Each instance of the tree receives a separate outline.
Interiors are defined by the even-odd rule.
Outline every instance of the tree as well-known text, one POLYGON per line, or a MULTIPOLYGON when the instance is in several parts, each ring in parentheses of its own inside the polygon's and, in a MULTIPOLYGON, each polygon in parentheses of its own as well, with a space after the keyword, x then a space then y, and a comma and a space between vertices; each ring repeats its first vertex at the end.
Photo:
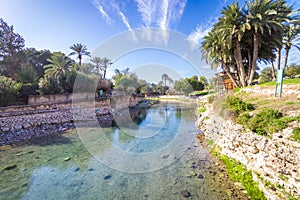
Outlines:
POLYGON ((266 68, 264 68, 261 73, 259 78, 261 83, 268 82, 272 81, 273 80, 272 69, 273 68, 268 67, 266 68))
POLYGON ((100 77, 102 77, 101 72, 100 73, 102 61, 101 57, 96 57, 96 56, 92 58, 91 57, 91 61, 94 65, 94 67, 93 71, 97 70, 97 74, 98 73, 100 77))
POLYGON ((300 52, 300 46, 296 45, 294 42, 294 40, 298 38, 300 35, 300 25, 296 24, 291 24, 287 26, 286 25, 285 33, 283 38, 283 42, 285 47, 286 53, 284 63, 284 70, 287 67, 289 52, 292 46, 296 47, 300 52))
POLYGON ((300 75, 300 65, 297 65, 293 63, 293 64, 290 65, 285 71, 285 75, 291 78, 295 78, 296 75, 300 75))
POLYGON ((163 82, 165 87, 168 85, 166 84, 168 80, 169 76, 165 73, 164 72, 161 76, 161 78, 163 82))
POLYGON ((111 61, 111 59, 105 57, 101 59, 101 68, 103 72, 103 79, 107 78, 106 77, 106 73, 108 66, 113 64, 111 61))
POLYGON ((47 60, 50 64, 44 66, 45 72, 45 76, 50 78, 54 78, 57 80, 58 84, 61 84, 61 81, 65 78, 66 72, 66 71, 70 70, 68 69, 72 64, 72 60, 64 55, 63 53, 57 52, 52 55, 50 59, 47 59, 47 60))
POLYGON ((84 45, 79 43, 75 43, 77 44, 72 44, 74 45, 70 46, 71 51, 72 50, 74 51, 70 53, 69 56, 73 55, 77 55, 77 57, 79 60, 79 66, 81 66, 82 61, 82 57, 85 56, 90 56, 90 52, 87 51, 87 47, 84 45))
POLYGON ((15 81, 11 78, 3 76, 0 76, 0 106, 6 106, 15 103, 19 96, 20 90, 23 84, 15 81))
MULTIPOLYGON (((14 77, 14 75, 17 70, 22 59, 22 52, 24 45, 25 47, 25 42, 23 38, 17 33, 14 32, 14 30, 13 26, 9 26, 1 17, 0 20, 0 65, 6 68, 6 71, 7 71, 9 76, 14 77)), ((1 71, 4 71, 5 69, 1 69, 1 71)))
POLYGON ((205 36, 201 46, 203 57, 214 67, 222 67, 229 77, 236 86, 244 86, 251 85, 256 73, 257 67, 257 62, 263 62, 267 63, 274 60, 275 55, 275 51, 281 48, 284 29, 283 28, 283 24, 289 20, 293 12, 292 7, 289 7, 284 0, 270 1, 272 0, 253 0, 247 2, 242 10, 238 3, 234 3, 223 10, 222 15, 207 36, 205 36))

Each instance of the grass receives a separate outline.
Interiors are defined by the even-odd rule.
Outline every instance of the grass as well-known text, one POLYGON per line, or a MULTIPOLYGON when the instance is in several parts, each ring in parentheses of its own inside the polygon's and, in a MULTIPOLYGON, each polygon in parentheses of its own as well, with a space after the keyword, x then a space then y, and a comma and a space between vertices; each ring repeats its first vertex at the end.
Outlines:
MULTIPOLYGON (((297 78, 293 79, 285 79, 283 80, 283 84, 300 84, 300 78, 297 78)), ((275 86, 276 84, 276 83, 274 80, 273 82, 269 82, 258 84, 261 86, 275 86)))
POLYGON ((240 182, 245 189, 252 200, 266 200, 266 197, 265 197, 263 192, 259 189, 258 185, 253 179, 251 171, 248 171, 246 167, 242 164, 234 159, 232 159, 224 155, 220 155, 214 150, 213 149, 213 154, 219 158, 226 166, 226 170, 229 176, 232 180, 236 182, 240 182))

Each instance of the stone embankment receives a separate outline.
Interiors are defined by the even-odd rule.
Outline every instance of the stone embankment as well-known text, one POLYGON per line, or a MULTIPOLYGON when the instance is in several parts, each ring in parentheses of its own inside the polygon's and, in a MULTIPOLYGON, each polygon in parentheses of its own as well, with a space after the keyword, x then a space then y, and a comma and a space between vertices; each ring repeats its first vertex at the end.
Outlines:
MULTIPOLYGON (((75 127, 79 125, 86 125, 86 121, 96 121, 101 126, 111 126, 113 115, 117 115, 123 109, 137 105, 139 101, 143 100, 143 97, 130 97, 122 95, 110 97, 111 98, 91 99, 80 99, 72 100, 68 95, 67 99, 55 97, 59 101, 54 101, 55 103, 47 102, 49 103, 41 102, 41 103, 36 100, 39 98, 35 98, 35 103, 31 105, 4 107, 0 108, 0 146, 4 145, 21 143, 29 141, 35 138, 55 134, 75 127)), ((47 99, 48 98, 40 98, 42 99, 47 99)))
MULTIPOLYGON (((206 103, 206 111, 201 115, 197 121, 197 125, 203 132, 206 139, 214 141, 214 144, 219 148, 215 148, 221 153, 235 159, 245 165, 250 171, 251 169, 254 178, 259 184, 260 188, 264 191, 266 197, 271 200, 276 200, 289 199, 289 195, 294 197, 296 199, 300 199, 300 143, 289 138, 292 133, 292 128, 287 128, 275 134, 270 138, 265 137, 246 130, 240 125, 235 123, 230 120, 226 120, 214 113, 213 106, 204 99, 201 101, 206 103)), ((298 110, 296 115, 300 116, 300 110, 298 110)))

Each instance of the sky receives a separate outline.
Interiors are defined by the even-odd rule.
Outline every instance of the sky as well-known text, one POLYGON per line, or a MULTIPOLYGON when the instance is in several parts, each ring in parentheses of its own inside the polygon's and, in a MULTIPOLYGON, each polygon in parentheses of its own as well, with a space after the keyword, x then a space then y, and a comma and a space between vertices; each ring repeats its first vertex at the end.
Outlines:
MULTIPOLYGON (((199 47, 202 39, 207 33, 220 15, 222 8, 234 1, 230 0, 106 0, 0 0, 0 17, 10 25, 14 26, 15 31, 24 38, 26 47, 33 47, 39 50, 46 49, 53 51, 61 51, 68 54, 72 51, 68 48, 75 43, 83 43, 93 55, 102 57, 106 56, 112 59, 113 63, 108 71, 108 77, 112 77, 114 69, 123 69, 128 67, 151 82, 159 81, 162 73, 168 73, 173 74, 172 78, 176 79, 191 76, 195 74, 210 77, 217 72, 210 70, 210 66, 202 59, 199 47)), ((300 54, 294 49, 291 53, 289 63, 300 62, 300 54)), ((300 8, 300 2, 296 0, 288 0, 296 8, 300 8)), ((244 1, 239 1, 243 5, 244 1)))

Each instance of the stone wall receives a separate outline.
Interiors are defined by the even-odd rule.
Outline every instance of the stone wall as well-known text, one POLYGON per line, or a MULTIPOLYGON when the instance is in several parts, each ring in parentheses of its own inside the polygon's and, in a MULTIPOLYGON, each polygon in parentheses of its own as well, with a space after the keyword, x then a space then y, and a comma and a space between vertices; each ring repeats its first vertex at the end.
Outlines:
MULTIPOLYGON (((60 102, 36 103, 32 105, 4 107, 0 108, 0 146, 3 145, 21 141, 27 138, 34 137, 34 135, 40 134, 35 130, 44 131, 53 127, 62 131, 69 127, 73 127, 74 122, 87 121, 95 121, 96 118, 102 122, 111 117, 105 117, 108 115, 112 116, 114 112, 118 112, 123 109, 136 105, 139 101, 143 100, 143 97, 131 97, 115 96, 111 98, 103 98, 91 99, 89 100, 76 97, 73 102, 59 97, 60 98, 54 97, 49 97, 49 99, 60 99, 60 102)), ((34 102, 42 102, 42 98, 34 102)))
MULTIPOLYGON (((197 122, 197 126, 204 132, 206 138, 214 141, 214 145, 218 145, 220 153, 226 155, 239 161, 245 165, 250 171, 251 169, 254 178, 259 184, 260 188, 264 191, 266 198, 274 200, 288 199, 288 193, 296 198, 300 198, 300 143, 288 138, 292 132, 292 128, 287 128, 280 132, 273 134, 272 138, 260 136, 246 130, 241 126, 232 122, 231 120, 226 120, 221 117, 216 115, 213 111, 212 105, 207 103, 207 108, 206 112, 202 113, 197 122)), ((300 115, 300 111, 297 111, 299 116, 300 115)))

